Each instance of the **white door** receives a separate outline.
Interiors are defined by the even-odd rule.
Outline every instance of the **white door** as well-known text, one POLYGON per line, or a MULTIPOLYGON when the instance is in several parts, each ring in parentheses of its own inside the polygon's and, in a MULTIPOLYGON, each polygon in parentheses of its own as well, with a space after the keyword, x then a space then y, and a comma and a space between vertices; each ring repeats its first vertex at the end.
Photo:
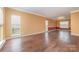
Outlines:
POLYGON ((11 32, 12 36, 11 34, 12 37, 16 37, 21 35, 21 21, 20 23, 21 17, 16 15, 12 15, 11 18, 11 32))

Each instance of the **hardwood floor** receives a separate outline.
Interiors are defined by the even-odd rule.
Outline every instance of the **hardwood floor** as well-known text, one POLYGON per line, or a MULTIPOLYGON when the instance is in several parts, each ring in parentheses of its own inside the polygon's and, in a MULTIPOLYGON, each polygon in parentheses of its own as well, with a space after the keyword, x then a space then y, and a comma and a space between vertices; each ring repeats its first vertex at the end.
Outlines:
POLYGON ((71 36, 70 32, 68 31, 50 31, 52 32, 42 33, 40 34, 27 36, 19 38, 8 40, 7 41, 5 44, 6 45, 2 48, 1 52, 75 52, 79 51, 79 37, 75 36, 71 36))

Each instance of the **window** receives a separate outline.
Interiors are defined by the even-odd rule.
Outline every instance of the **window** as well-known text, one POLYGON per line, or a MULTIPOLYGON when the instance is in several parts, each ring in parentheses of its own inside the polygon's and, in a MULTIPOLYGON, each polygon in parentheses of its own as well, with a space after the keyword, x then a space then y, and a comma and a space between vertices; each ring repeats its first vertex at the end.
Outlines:
POLYGON ((20 35, 20 17, 21 16, 13 15, 11 17, 11 30, 12 36, 20 35))
POLYGON ((67 21, 64 21, 60 22, 60 28, 69 28, 69 22, 67 21))
POLYGON ((3 40, 3 11, 1 7, 0 10, 0 41, 3 40))

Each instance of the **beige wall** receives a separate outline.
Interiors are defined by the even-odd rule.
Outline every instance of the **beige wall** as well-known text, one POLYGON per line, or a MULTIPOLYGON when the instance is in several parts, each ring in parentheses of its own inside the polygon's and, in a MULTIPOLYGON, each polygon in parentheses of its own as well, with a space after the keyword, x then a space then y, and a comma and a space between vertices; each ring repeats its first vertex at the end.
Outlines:
POLYGON ((71 16, 71 32, 74 33, 79 34, 79 12, 75 12, 77 13, 72 13, 71 16))
POLYGON ((56 27, 57 23, 56 25, 56 21, 52 20, 48 20, 48 27, 56 27))
POLYGON ((26 35, 34 33, 42 32, 45 31, 45 18, 40 16, 38 16, 31 14, 18 11, 11 9, 7 8, 3 9, 5 10, 5 16, 4 23, 5 21, 4 26, 5 31, 4 29, 5 32, 4 35, 5 33, 5 37, 10 37, 11 35, 11 30, 10 29, 11 27, 10 23, 11 19, 11 15, 16 15, 21 16, 21 33, 22 35, 26 35))

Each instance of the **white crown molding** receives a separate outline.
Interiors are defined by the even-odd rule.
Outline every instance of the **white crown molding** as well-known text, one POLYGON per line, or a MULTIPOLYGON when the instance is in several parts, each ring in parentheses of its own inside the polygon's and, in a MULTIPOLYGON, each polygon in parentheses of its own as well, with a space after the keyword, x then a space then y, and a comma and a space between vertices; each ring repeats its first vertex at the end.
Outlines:
POLYGON ((9 7, 9 8, 17 10, 23 12, 32 14, 43 17, 47 17, 46 16, 39 14, 29 11, 16 7, 9 7))
POLYGON ((78 10, 71 11, 71 13, 74 13, 79 12, 79 8, 78 10))

